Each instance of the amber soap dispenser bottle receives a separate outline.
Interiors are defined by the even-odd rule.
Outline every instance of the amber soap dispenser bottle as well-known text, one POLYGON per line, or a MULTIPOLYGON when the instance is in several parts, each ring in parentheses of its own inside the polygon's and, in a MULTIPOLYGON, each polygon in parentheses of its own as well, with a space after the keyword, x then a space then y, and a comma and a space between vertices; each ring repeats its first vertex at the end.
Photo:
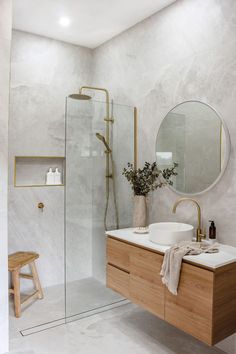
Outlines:
POLYGON ((213 220, 209 220, 210 224, 211 222, 209 229, 209 239, 210 243, 214 243, 216 240, 216 229, 215 224, 213 220))

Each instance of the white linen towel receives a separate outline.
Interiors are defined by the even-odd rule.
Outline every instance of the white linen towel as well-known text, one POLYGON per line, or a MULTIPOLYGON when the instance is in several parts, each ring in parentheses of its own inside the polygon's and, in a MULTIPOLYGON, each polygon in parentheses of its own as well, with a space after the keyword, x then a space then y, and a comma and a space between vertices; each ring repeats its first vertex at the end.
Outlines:
POLYGON ((180 276, 182 263, 182 260, 185 255, 197 255, 203 253, 214 253, 219 252, 219 245, 216 243, 210 245, 206 242, 194 242, 184 241, 175 245, 168 249, 165 253, 163 262, 160 274, 162 278, 162 282, 166 285, 168 289, 172 294, 177 295, 177 291, 179 283, 180 276))

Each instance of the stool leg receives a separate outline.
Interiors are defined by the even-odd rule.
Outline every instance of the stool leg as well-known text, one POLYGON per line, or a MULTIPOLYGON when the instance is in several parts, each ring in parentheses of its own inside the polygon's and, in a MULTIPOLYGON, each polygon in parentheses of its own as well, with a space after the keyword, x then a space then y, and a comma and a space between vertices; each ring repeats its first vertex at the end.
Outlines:
POLYGON ((32 262, 31 264, 30 262, 30 266, 33 277, 34 284, 36 289, 38 292, 38 297, 39 299, 43 299, 43 293, 40 282, 37 270, 35 263, 36 262, 32 262))
POLYGON ((14 270, 12 273, 12 277, 14 293, 14 301, 15 311, 15 315, 18 319, 21 315, 21 308, 20 291, 20 283, 19 270, 14 270))

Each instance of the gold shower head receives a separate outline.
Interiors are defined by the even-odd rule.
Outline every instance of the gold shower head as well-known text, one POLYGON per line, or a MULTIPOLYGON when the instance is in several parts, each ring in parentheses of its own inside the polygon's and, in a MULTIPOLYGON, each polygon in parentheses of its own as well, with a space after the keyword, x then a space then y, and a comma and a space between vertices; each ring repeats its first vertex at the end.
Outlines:
POLYGON ((90 100, 91 98, 91 96, 79 93, 74 93, 76 94, 72 94, 67 97, 78 100, 90 100))

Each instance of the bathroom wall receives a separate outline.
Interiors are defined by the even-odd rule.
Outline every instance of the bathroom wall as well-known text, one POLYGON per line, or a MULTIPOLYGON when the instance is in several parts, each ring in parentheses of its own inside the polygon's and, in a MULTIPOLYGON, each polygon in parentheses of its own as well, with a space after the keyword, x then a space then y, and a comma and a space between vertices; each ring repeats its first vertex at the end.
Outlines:
MULTIPOLYGON (((14 156, 65 156, 65 97, 69 94, 76 91, 81 84, 89 84, 91 80, 91 51, 85 48, 18 31, 13 31, 11 66, 11 84, 10 107, 9 140, 9 252, 14 252, 19 250, 30 251, 35 251, 39 253, 38 268, 43 287, 64 283, 64 187, 13 188, 14 165, 14 156), (37 208, 38 202, 43 202, 46 206, 43 212, 37 208)), ((81 241, 70 248, 72 240, 68 237, 67 269, 70 276, 68 280, 73 280, 91 275, 91 232, 83 228, 83 233, 79 227, 79 218, 74 209, 74 200, 82 189, 86 189, 86 181, 82 180, 80 184, 75 184, 74 192, 70 197, 70 201, 67 205, 67 214, 70 227, 76 231, 76 237, 81 241), (80 258, 76 251, 80 250, 80 258)), ((68 173, 76 177, 75 171, 78 171, 80 161, 75 159, 73 164, 68 173)), ((80 132, 75 130, 72 138, 79 141, 81 137, 80 132)), ((24 281, 25 286, 30 282, 24 281)))
MULTIPOLYGON (((209 219, 215 219, 217 226, 218 238, 222 242, 236 246, 236 239, 234 235, 236 224, 235 214, 236 210, 236 186, 234 182, 236 174, 236 161, 234 157, 236 144, 236 134, 235 117, 236 65, 235 60, 236 28, 235 23, 236 5, 235 1, 230 0, 226 2, 215 0, 180 0, 172 5, 96 49, 94 53, 94 84, 100 85, 105 82, 110 90, 115 101, 138 106, 139 116, 139 160, 141 165, 144 160, 155 160, 155 141, 157 132, 162 120, 172 107, 185 100, 197 99, 210 104, 215 108, 225 121, 229 129, 231 137, 232 148, 230 161, 226 172, 217 186, 204 195, 197 197, 203 207, 203 215, 206 226, 209 219)), ((151 211, 151 221, 158 220, 171 220, 177 219, 196 223, 195 209, 183 204, 177 214, 172 216, 171 207, 178 196, 167 188, 154 193, 151 211)))
POLYGON ((7 210, 8 170, 8 127, 9 105, 9 90, 10 68, 11 29, 12 23, 12 17, 11 13, 12 9, 12 4, 11 0, 0 0, 0 81, 0 139, 1 143, 0 156, 0 187, 1 185, 0 194, 0 290, 0 331, 1 335, 0 346, 0 354, 4 353, 8 351, 8 287, 7 281, 8 277, 7 266, 7 236, 8 238, 7 229, 7 210))
MULTIPOLYGON (((116 102, 121 102, 138 106, 139 116, 139 161, 140 165, 146 160, 151 161, 155 160, 155 141, 157 132, 162 120, 171 108, 182 101, 194 99, 200 100, 213 106, 226 122, 230 132, 232 148, 228 167, 221 181, 211 190, 203 195, 197 197, 202 207, 204 223, 207 227, 209 218, 216 221, 218 240, 236 247, 235 231, 236 227, 236 161, 235 157, 236 141, 236 127, 235 122, 236 102, 235 98, 236 92, 236 2, 232 0, 225 1, 215 0, 180 0, 172 5, 142 22, 98 48, 94 51, 94 67, 95 73, 94 84, 107 86, 116 102)), ((150 221, 180 220, 196 224, 196 209, 187 205, 181 205, 176 215, 171 213, 172 206, 178 195, 167 188, 158 191, 151 197, 150 214, 150 221)))

